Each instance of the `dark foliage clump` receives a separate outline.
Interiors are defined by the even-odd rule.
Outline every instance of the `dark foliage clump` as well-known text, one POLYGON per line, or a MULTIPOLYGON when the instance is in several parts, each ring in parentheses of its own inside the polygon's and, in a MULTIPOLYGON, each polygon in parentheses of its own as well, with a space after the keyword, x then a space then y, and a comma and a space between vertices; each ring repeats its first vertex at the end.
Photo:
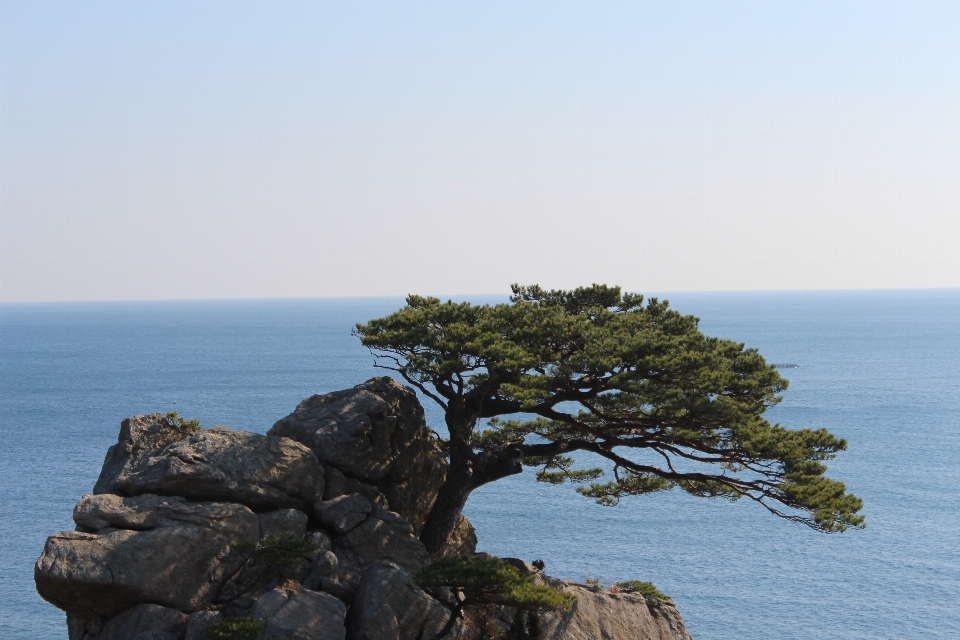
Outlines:
POLYGON ((164 418, 168 425, 190 433, 194 433, 200 430, 201 426, 198 420, 187 420, 182 417, 175 411, 165 413, 164 418))
POLYGON ((572 595, 556 588, 536 583, 534 575, 523 575, 519 569, 508 562, 497 557, 484 554, 470 555, 454 555, 442 557, 426 566, 416 575, 416 583, 429 592, 451 611, 451 618, 435 639, 445 637, 466 608, 484 609, 492 605, 514 607, 521 611, 538 611, 571 607, 574 599, 572 595), (454 599, 450 600, 443 593, 448 588, 454 599))
POLYGON ((264 624, 249 616, 240 616, 238 617, 227 617, 215 623, 209 625, 204 628, 204 635, 211 640, 256 640, 264 628, 264 624))
POLYGON ((654 597, 665 600, 671 600, 671 598, 658 590, 656 586, 651 582, 635 580, 628 580, 630 581, 617 582, 616 586, 619 592, 628 593, 635 593, 646 596, 654 597))

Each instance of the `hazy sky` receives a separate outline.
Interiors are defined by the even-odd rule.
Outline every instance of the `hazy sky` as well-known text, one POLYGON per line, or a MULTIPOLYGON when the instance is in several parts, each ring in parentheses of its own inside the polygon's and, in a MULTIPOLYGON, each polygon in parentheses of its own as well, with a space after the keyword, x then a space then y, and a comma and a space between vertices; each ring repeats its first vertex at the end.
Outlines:
POLYGON ((667 1, 497 2, 67 1, 1 0, 0 21, 0 297, 2 301, 499 293, 516 281, 558 288, 603 281, 637 291, 960 286, 960 2, 667 1))

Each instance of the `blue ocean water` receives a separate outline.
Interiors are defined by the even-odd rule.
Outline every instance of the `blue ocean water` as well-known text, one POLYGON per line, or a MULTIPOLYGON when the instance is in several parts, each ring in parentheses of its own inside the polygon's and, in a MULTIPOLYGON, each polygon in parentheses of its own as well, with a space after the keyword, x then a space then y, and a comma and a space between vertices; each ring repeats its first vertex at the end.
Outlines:
MULTIPOLYGON (((529 472, 482 488, 472 496, 465 511, 476 526, 483 551, 546 561, 548 573, 559 577, 650 580, 673 597, 695 639, 779 639, 960 638, 960 291, 915 291, 675 294, 668 296, 675 308, 701 317, 704 332, 757 346, 769 362, 801 365, 783 372, 792 385, 770 417, 788 427, 825 427, 849 441, 849 450, 831 464, 831 472, 865 500, 868 529, 828 536, 773 517, 756 505, 697 499, 674 492, 625 501, 615 508, 600 507, 567 488, 537 484, 529 472)), ((374 299, 34 304, 0 304, 0 634, 2 638, 40 640, 66 637, 63 613, 38 598, 31 573, 47 535, 72 527, 71 510, 80 496, 91 489, 124 416, 172 409, 204 423, 263 432, 306 396, 351 386, 377 374, 372 358, 349 333, 353 323, 388 313, 402 305, 402 299, 374 299)), ((442 431, 439 412, 424 401, 432 427, 442 431)))

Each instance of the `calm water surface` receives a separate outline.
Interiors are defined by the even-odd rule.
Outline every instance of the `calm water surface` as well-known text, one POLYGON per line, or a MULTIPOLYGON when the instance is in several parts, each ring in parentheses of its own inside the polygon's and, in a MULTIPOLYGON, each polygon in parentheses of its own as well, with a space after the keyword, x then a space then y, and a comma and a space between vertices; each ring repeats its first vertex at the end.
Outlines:
MULTIPOLYGON (((465 509, 478 531, 481 550, 546 561, 548 572, 559 577, 650 580, 674 598, 695 639, 779 639, 960 638, 960 292, 952 291, 677 294, 667 296, 678 310, 700 316, 705 333, 738 340, 760 349, 769 362, 801 365, 783 372, 792 384, 771 419, 789 427, 825 427, 849 441, 849 450, 831 464, 831 472, 865 500, 868 529, 827 536, 770 516, 756 505, 698 499, 672 492, 625 501, 617 508, 601 508, 567 488, 537 484, 529 472, 480 489, 465 509)), ((48 534, 72 528, 71 511, 81 494, 91 491, 107 448, 116 441, 120 421, 128 415, 173 409, 208 426, 219 424, 262 433, 306 396, 349 387, 378 374, 369 355, 349 333, 353 324, 397 309, 402 299, 101 303, 0 305, 0 540, 0 637, 36 640, 67 638, 63 613, 38 598, 31 571, 48 534)), ((424 401, 431 426, 442 432, 440 413, 424 401)))

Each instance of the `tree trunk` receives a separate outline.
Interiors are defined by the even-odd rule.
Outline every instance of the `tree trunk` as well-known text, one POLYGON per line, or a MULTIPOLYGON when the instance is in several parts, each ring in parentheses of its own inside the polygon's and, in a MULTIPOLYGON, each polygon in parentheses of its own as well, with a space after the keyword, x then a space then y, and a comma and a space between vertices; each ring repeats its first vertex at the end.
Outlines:
POLYGON ((450 466, 445 480, 432 507, 420 536, 428 552, 435 557, 442 556, 446 549, 449 537, 455 528, 458 518, 472 490, 474 469, 473 462, 472 437, 477 418, 475 411, 470 411, 461 400, 458 406, 448 408, 445 419, 450 436, 450 466))
POLYGON ((522 472, 523 451, 521 445, 510 445, 507 447, 499 450, 482 452, 474 456, 473 465, 474 471, 471 483, 471 490, 510 475, 518 474, 522 472))
POLYGON ((521 472, 522 450, 516 445, 502 450, 477 454, 473 452, 471 442, 475 418, 465 418, 455 415, 447 415, 447 422, 450 433, 450 467, 419 538, 432 556, 439 557, 445 553, 450 535, 454 531, 460 514, 471 492, 486 483, 521 472))
POLYGON ((442 556, 446 549, 448 540, 456 525, 458 518, 472 490, 473 467, 468 455, 462 450, 464 446, 456 446, 451 437, 450 467, 446 478, 438 494, 422 531, 420 538, 429 553, 436 557, 442 556))

